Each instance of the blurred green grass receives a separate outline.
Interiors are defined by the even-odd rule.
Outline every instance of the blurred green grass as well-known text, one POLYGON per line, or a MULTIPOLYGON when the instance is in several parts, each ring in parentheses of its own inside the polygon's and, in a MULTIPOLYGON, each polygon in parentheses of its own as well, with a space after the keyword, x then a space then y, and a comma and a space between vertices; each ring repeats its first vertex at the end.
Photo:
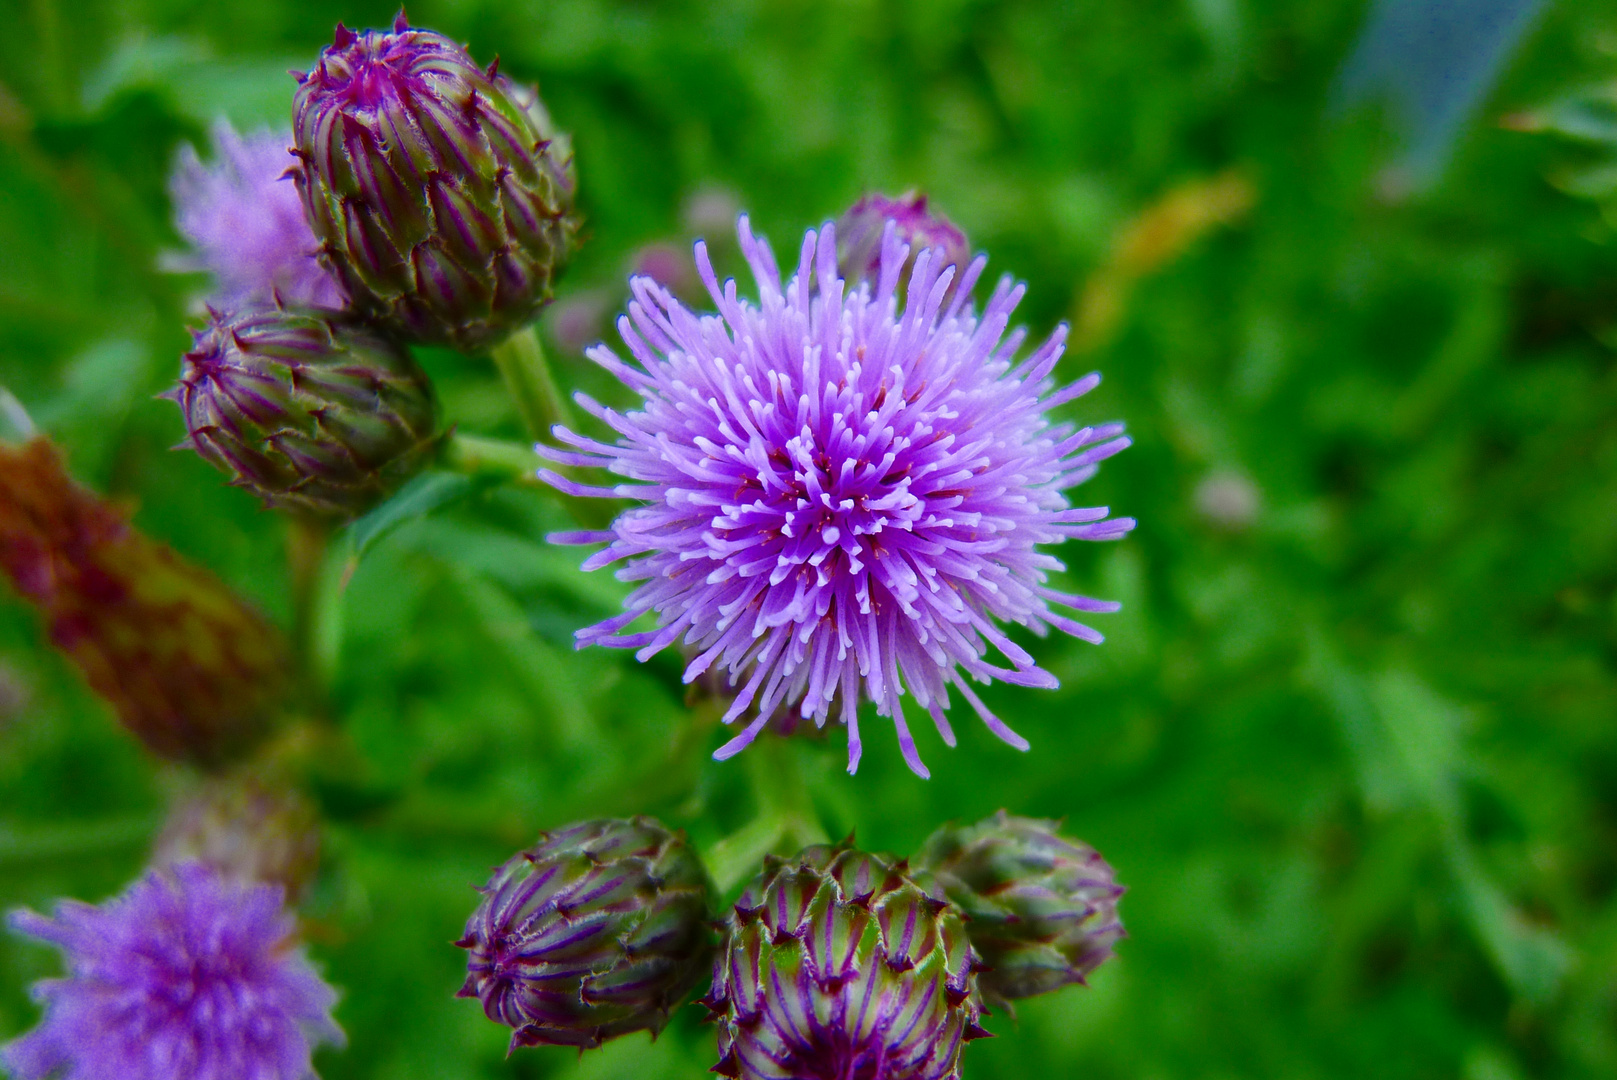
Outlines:
MULTIPOLYGON (((1057 693, 994 687, 988 703, 1035 744, 1021 756, 967 721, 956 752, 922 738, 932 781, 911 778, 882 724, 870 722, 860 775, 841 773, 841 735, 795 747, 827 829, 905 853, 943 819, 1012 811, 1061 817, 1119 868, 1131 936, 1091 987, 1030 1002, 966 1057, 968 1077, 1596 1077, 1617 1074, 1617 273, 1611 225, 1546 182, 1572 151, 1491 122, 1617 68, 1601 46, 1617 25, 1611 0, 1557 6, 1526 44, 1436 190, 1402 203, 1376 184, 1389 144, 1372 117, 1325 123, 1326 88, 1363 15, 1340 1, 641 3, 439 0, 409 12, 540 85, 556 119, 575 133, 590 238, 561 295, 621 300, 626 267, 645 243, 690 240, 686 203, 699 191, 728 191, 781 250, 864 191, 922 186, 1004 270, 1031 282, 1022 314, 1036 334, 1079 313, 1086 282, 1104 281, 1117 238, 1169 193, 1235 169, 1253 204, 1125 288, 1115 322, 1062 363, 1068 375, 1099 367, 1108 380, 1071 415, 1127 421, 1136 440, 1084 493, 1142 522, 1122 544, 1065 550, 1074 587, 1126 601, 1101 648, 1052 639, 1028 644, 1063 681, 1057 693)), ((612 609, 621 587, 541 542, 562 512, 538 492, 491 488, 378 540, 343 593, 330 656, 334 707, 364 755, 364 773, 322 782, 329 858, 309 911, 352 1047, 318 1060, 325 1078, 698 1076, 711 1062, 710 1035, 693 1007, 654 1045, 636 1036, 589 1055, 537 1050, 503 1059, 504 1036, 454 992, 471 884, 539 828, 598 812, 655 811, 709 844, 752 817, 748 765, 675 749, 684 713, 676 663, 570 649, 571 631, 612 609)), ((284 120, 292 66, 307 67, 335 23, 383 25, 386 4, 6 1, 0 47, 0 379, 36 414, 90 484, 138 503, 137 521, 287 620, 282 527, 193 456, 166 451, 182 434, 176 410, 149 398, 176 374, 190 283, 156 272, 157 253, 175 245, 163 184, 176 147, 223 114, 243 127, 284 120)), ((107 896, 136 872, 171 779, 145 761, 44 644, 28 610, 0 599, 0 671, 28 700, 0 717, 0 904, 107 896)), ((517 437, 519 423, 482 362, 427 354, 450 419, 475 432, 517 437)), ((31 1025, 26 983, 55 970, 46 950, 0 940, 0 1034, 31 1025)), ((556 350, 562 380, 622 399, 575 351, 556 350)))

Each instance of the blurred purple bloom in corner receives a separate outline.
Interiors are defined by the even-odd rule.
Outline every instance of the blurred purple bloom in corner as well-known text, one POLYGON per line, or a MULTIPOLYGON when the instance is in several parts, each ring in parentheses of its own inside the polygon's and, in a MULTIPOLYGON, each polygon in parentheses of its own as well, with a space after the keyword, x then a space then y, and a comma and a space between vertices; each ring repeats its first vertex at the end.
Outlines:
POLYGON ((973 260, 945 305, 955 275, 930 248, 918 256, 902 306, 896 292, 909 251, 892 223, 885 230, 878 276, 844 291, 833 226, 806 233, 796 274, 783 288, 774 256, 741 217, 737 233, 759 286, 759 302, 739 300, 734 281, 721 288, 702 243, 695 250, 700 275, 721 314, 696 315, 650 278, 632 280, 633 301, 618 327, 638 367, 599 345, 589 357, 641 394, 643 408, 625 415, 579 395, 581 405, 621 435, 614 445, 555 429, 573 452, 537 448, 558 464, 605 468, 641 483, 608 488, 583 486, 548 469, 540 477, 569 494, 640 500, 607 531, 558 534, 557 542, 609 544, 583 564, 587 570, 629 559, 619 577, 640 583, 622 614, 578 633, 578 643, 638 648, 642 660, 681 639, 697 653, 684 672, 689 683, 717 664, 740 689, 723 720, 731 724, 751 707, 756 717, 716 755, 726 759, 750 743, 778 708, 794 706, 822 727, 835 708, 849 730, 849 771, 860 759, 857 710, 865 699, 894 721, 905 760, 926 777, 899 700, 906 690, 929 713, 946 745, 955 741, 945 714, 953 685, 1001 739, 1024 750, 1028 745, 987 709, 962 676, 1045 688, 1058 682, 997 626, 999 620, 1100 642, 1101 634, 1055 610, 1114 612, 1118 605, 1058 591, 1046 579, 1063 565, 1037 547, 1070 539, 1115 540, 1134 526, 1132 519, 1108 519, 1106 508, 1073 508, 1064 493, 1129 444, 1120 423, 1080 428, 1050 421, 1048 412, 1097 386, 1094 373, 1058 390, 1050 377, 1064 349, 1065 325, 1022 361, 1015 358, 1026 331, 1005 331, 1026 287, 1003 278, 978 317, 968 299, 987 258, 973 260), (661 625, 645 633, 618 633, 651 611, 661 625), (990 645, 1011 663, 1002 668, 987 661, 990 645))
POLYGON ((183 147, 170 182, 176 226, 193 250, 168 261, 166 269, 211 273, 214 281, 209 303, 228 310, 248 301, 269 301, 276 291, 286 303, 341 309, 346 303, 338 284, 317 261, 318 242, 307 221, 297 187, 285 174, 292 163, 290 134, 262 131, 243 137, 222 120, 213 129, 214 159, 204 164, 192 146, 183 147))
POLYGON ((122 895, 98 907, 71 900, 58 903, 54 919, 24 909, 10 915, 12 929, 63 949, 68 977, 37 982, 32 995, 45 1006, 45 1018, 34 1031, 0 1048, 0 1063, 20 1080, 103 1080, 300 1080, 312 1076, 311 1045, 344 1040, 329 1014, 336 996, 293 945, 294 921, 283 909, 280 888, 239 884, 193 862, 164 873, 150 871, 122 895))

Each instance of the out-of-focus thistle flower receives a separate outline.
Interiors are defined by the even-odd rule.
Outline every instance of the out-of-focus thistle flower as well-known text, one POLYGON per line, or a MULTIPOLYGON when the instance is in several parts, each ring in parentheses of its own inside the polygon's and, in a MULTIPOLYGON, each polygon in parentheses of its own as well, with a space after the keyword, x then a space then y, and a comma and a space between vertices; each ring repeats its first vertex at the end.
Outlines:
POLYGON ((214 313, 207 328, 193 332, 196 347, 183 357, 181 383, 168 394, 184 412, 189 446, 271 506, 325 516, 350 517, 363 512, 421 469, 436 451, 434 404, 429 381, 401 346, 368 327, 329 310, 261 305, 230 313, 214 313))
POLYGON ((294 904, 318 868, 320 849, 319 821, 313 805, 295 790, 248 776, 210 779, 176 804, 154 846, 151 865, 161 870, 189 862, 203 863, 224 875, 244 883, 279 884, 294 904))
POLYGON ((11 913, 13 930, 63 949, 68 976, 36 983, 33 994, 45 1007, 44 1021, 33 1031, 0 1049, 0 1059, 18 1080, 304 1080, 311 1075, 311 1047, 324 1042, 343 1044, 343 1035, 329 1016, 336 997, 294 945, 294 920, 284 912, 279 888, 242 885, 198 864, 185 864, 166 872, 150 871, 120 896, 98 907, 74 901, 60 901, 52 919, 25 910, 11 913))
POLYGON ((264 131, 243 137, 222 120, 212 131, 214 159, 205 165, 191 146, 184 146, 169 184, 177 228, 190 244, 193 251, 169 260, 168 268, 180 271, 206 271, 215 279, 209 302, 226 310, 250 302, 268 302, 277 294, 288 303, 339 308, 346 302, 335 280, 317 260, 318 243, 307 221, 299 193, 286 171, 292 163, 290 134, 264 131))
POLYGON ((971 260, 971 251, 965 233, 942 215, 929 208, 927 196, 912 190, 895 199, 877 194, 863 196, 837 221, 836 228, 839 272, 847 282, 878 281, 882 270, 883 241, 888 221, 892 222, 900 241, 910 246, 910 254, 899 277, 901 285, 910 278, 916 258, 923 249, 941 249, 943 256, 933 272, 940 275, 945 267, 953 266, 956 274, 950 286, 958 285, 971 260))
POLYGON ((301 77, 294 104, 295 174, 325 258, 358 307, 414 339, 474 351, 493 345, 532 319, 551 295, 552 280, 570 258, 580 224, 572 209, 575 183, 570 140, 554 128, 535 91, 474 63, 463 47, 432 31, 409 28, 401 11, 392 32, 348 30, 341 25, 313 71, 301 77))
POLYGON ((588 821, 551 832, 498 868, 458 945, 469 950, 468 977, 458 996, 479 998, 488 1017, 515 1029, 509 1046, 564 1045, 592 1048, 613 1037, 640 1030, 661 1031, 671 1011, 696 987, 712 956, 709 887, 703 865, 683 837, 648 817, 588 821))
POLYGON ((641 483, 589 488, 547 469, 539 476, 568 494, 640 500, 607 531, 557 534, 557 543, 609 543, 583 563, 587 570, 630 559, 619 577, 642 582, 620 615, 578 633, 579 643, 638 648, 643 659, 678 641, 698 653, 684 671, 687 684, 718 664, 740 688, 723 720, 728 724, 751 709, 754 719, 716 755, 727 758, 747 745, 783 705, 822 725, 836 706, 849 730, 849 770, 860 760, 857 708, 867 698, 893 720, 909 767, 926 777, 899 700, 906 688, 951 746, 955 739, 945 716, 952 684, 999 737, 1024 750, 1028 744, 989 712, 962 676, 1052 688, 1057 681, 995 624, 1002 620, 1100 642, 1102 635, 1052 608, 1105 613, 1119 606, 1059 591, 1046 582, 1063 565, 1037 547, 1069 539, 1110 540, 1133 528, 1133 519, 1108 519, 1106 508, 1073 508, 1064 493, 1129 444, 1119 424, 1076 428, 1047 414, 1098 385, 1096 374, 1057 389, 1050 378, 1063 349, 1064 325, 1021 362, 1014 358, 1026 335, 1005 328, 1025 289, 1004 278, 978 317, 965 300, 987 261, 981 256, 967 268, 952 302, 943 305, 954 272, 939 274, 933 249, 918 257, 902 310, 894 294, 909 251, 888 224, 878 279, 846 291, 837 273, 834 229, 807 233, 796 274, 783 290, 773 256, 741 218, 738 235, 762 294, 755 306, 718 284, 703 245, 697 244, 697 266, 721 314, 697 317, 649 278, 633 280, 634 302, 618 327, 638 366, 626 364, 604 345, 588 354, 642 396, 642 409, 625 415, 579 395, 580 404, 621 436, 610 445, 557 428, 555 436, 577 452, 538 447, 540 455, 567 465, 604 467, 641 483), (615 636, 651 611, 660 619, 655 630, 615 636), (990 644, 1011 662, 1003 669, 985 658, 990 644))
POLYGON ((51 641, 75 662, 94 691, 111 703, 122 723, 158 756, 212 766, 238 755, 260 741, 289 685, 286 648, 278 633, 211 575, 130 527, 123 512, 72 482, 49 442, 39 438, 19 448, 0 444, 0 566, 22 597, 41 609, 51 641))
POLYGON ((844 845, 810 847, 789 861, 771 857, 735 905, 706 1003, 718 1022, 720 1059, 713 1072, 740 1080, 958 1080, 964 1042, 988 1034, 977 1025, 981 1010, 973 973, 977 964, 960 914, 925 876, 910 875, 905 864, 844 845))
POLYGON ((950 824, 937 830, 922 847, 914 862, 932 872, 952 903, 965 912, 971 942, 987 966, 978 976, 979 988, 991 1004, 1043 994, 1084 980, 1087 975, 1112 955, 1114 942, 1125 934, 1116 909, 1124 889, 1116 883, 1112 868, 1089 846, 1060 836, 1058 822, 1010 816, 1003 811, 968 828, 950 824))

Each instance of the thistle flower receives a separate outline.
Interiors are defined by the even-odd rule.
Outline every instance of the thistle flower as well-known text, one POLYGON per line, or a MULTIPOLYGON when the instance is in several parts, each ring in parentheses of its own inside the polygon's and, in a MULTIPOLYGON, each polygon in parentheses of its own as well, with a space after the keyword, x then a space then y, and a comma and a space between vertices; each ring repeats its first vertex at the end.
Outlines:
POLYGON ((849 282, 868 280, 873 283, 880 279, 884 237, 888 221, 893 223, 900 241, 910 246, 911 252, 900 275, 900 283, 909 280, 919 251, 930 248, 942 249, 943 255, 934 272, 941 275, 945 267, 954 266, 956 276, 950 286, 957 284, 971 261, 971 252, 965 233, 942 215, 928 208, 928 197, 913 190, 895 199, 878 194, 861 197, 838 221, 836 226, 839 273, 849 282))
POLYGON ((586 821, 543 835, 537 844, 498 867, 458 946, 469 950, 468 977, 458 996, 480 998, 487 1017, 515 1029, 509 1046, 564 1045, 592 1048, 613 1037, 640 1030, 660 1031, 672 1010, 695 988, 712 955, 708 883, 702 864, 685 839, 648 817, 586 821))
POLYGON ((328 310, 260 305, 225 314, 213 312, 208 326, 193 333, 196 347, 183 357, 181 382, 169 395, 184 413, 189 446, 271 506, 328 516, 351 517, 364 511, 422 468, 436 451, 434 404, 428 379, 399 345, 369 328, 328 310))
POLYGON ((960 915, 924 876, 910 876, 904 863, 842 845, 810 847, 790 861, 772 857, 736 903, 706 1003, 717 1021, 720 1059, 712 1071, 737 1080, 958 1080, 963 1043, 988 1034, 977 1024, 981 1010, 974 984, 976 962, 960 915))
POLYGON ((58 946, 66 956, 67 977, 35 983, 34 997, 45 1006, 45 1018, 36 1029, 0 1049, 0 1061, 20 1080, 104 1080, 303 1080, 311 1075, 311 1047, 345 1040, 329 1014, 336 997, 294 945, 294 921, 283 911, 280 890, 270 886, 244 886, 198 864, 185 864, 163 873, 150 871, 122 895, 98 907, 74 901, 59 902, 53 919, 28 911, 13 911, 9 921, 16 932, 58 946))
POLYGON ((313 72, 301 77, 294 104, 295 175, 327 265, 341 281, 357 307, 413 339, 477 352, 531 321, 551 295, 552 281, 571 256, 579 224, 573 210, 575 180, 569 139, 554 128, 535 91, 474 63, 465 50, 437 32, 409 28, 401 11, 392 32, 338 30, 313 72))
POLYGON ((167 261, 167 268, 179 271, 205 271, 215 279, 210 301, 215 307, 232 308, 251 302, 268 302, 277 293, 288 303, 341 309, 346 301, 334 278, 317 261, 318 242, 306 219, 299 191, 286 172, 292 163, 290 133, 263 131, 243 137, 223 120, 212 129, 213 161, 205 165, 190 145, 182 147, 169 187, 175 210, 175 225, 193 250, 167 261))
POLYGON ((1025 334, 1004 332, 1024 289, 1003 279, 978 317, 965 301, 986 260, 974 260, 945 308, 953 271, 939 272, 933 250, 919 254, 901 310, 894 295, 909 249, 887 225, 879 278, 843 291, 833 227, 806 234, 796 274, 783 290, 773 256, 740 219, 740 245, 759 282, 759 303, 738 300, 734 282, 721 290, 703 245, 697 244, 697 265, 720 315, 697 316, 649 278, 632 281, 634 300, 618 327, 638 367, 599 345, 588 355, 642 396, 640 410, 623 414, 579 395, 580 405, 619 433, 610 445, 557 428, 556 437, 576 451, 536 450, 557 463, 605 468, 640 483, 591 488, 544 469, 541 478, 570 494, 640 500, 606 531, 558 534, 557 543, 608 543, 583 564, 589 570, 627 559, 619 577, 640 583, 620 615, 578 632, 578 643, 638 648, 641 660, 678 641, 697 653, 684 670, 687 684, 718 664, 740 689, 723 719, 729 724, 751 709, 754 719, 715 756, 738 753, 784 705, 823 726, 835 705, 848 729, 850 773, 860 760, 857 709, 867 699, 893 720, 904 757, 916 774, 926 776, 900 702, 905 689, 929 713, 945 743, 955 744, 946 715, 952 685, 1000 738, 1024 750, 1028 744, 988 710, 962 677, 1054 688, 1056 680, 995 624, 1001 620, 1100 642, 1099 633, 1052 608, 1110 612, 1119 606, 1059 591, 1046 578, 1063 565, 1037 547, 1070 539, 1109 540, 1133 528, 1133 519, 1107 519, 1106 508, 1072 508, 1065 493, 1129 443, 1118 424, 1079 428, 1050 420, 1048 412, 1097 386, 1098 374, 1054 390, 1050 377, 1063 349, 1065 325, 1020 363, 1014 359, 1025 334), (646 613, 656 613, 657 629, 615 636, 646 613), (1010 661, 1009 669, 988 662, 990 644, 1010 661))
POLYGON ((72 482, 48 441, 37 439, 19 448, 0 444, 0 568, 23 597, 42 611, 51 642, 76 664, 93 690, 109 702, 124 725, 158 756, 214 766, 250 749, 263 737, 289 686, 286 646, 276 631, 210 574, 132 528, 123 512, 72 482))
POLYGON ((1009 816, 1004 810, 970 827, 950 825, 938 829, 926 842, 914 861, 934 874, 950 900, 966 914, 971 942, 987 966, 978 977, 984 998, 994 1004, 1037 995, 1079 982, 1112 955, 1113 945, 1124 933, 1116 908, 1124 889, 1116 883, 1112 869, 1092 847, 1059 835, 1059 822, 1009 816))
POLYGON ((150 865, 161 870, 190 862, 199 862, 236 881, 279 885, 294 903, 318 868, 320 849, 319 821, 313 805, 296 791, 249 776, 210 779, 177 802, 155 844, 150 865))

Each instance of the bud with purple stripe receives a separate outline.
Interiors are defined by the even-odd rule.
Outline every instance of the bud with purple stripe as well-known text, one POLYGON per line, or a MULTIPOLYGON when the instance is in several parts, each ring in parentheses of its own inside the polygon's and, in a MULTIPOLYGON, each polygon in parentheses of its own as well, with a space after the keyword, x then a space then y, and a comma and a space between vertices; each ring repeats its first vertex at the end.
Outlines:
POLYGON ((509 1046, 564 1045, 592 1048, 613 1037, 641 1030, 660 1031, 672 1010, 692 992, 707 969, 713 948, 708 880, 702 864, 681 833, 671 832, 651 817, 585 821, 549 833, 497 869, 457 946, 469 950, 468 977, 458 996, 479 998, 488 1018, 515 1029, 509 1046))
POLYGON ((860 1080, 959 1080, 963 1044, 987 1034, 978 1024, 981 1008, 975 984, 977 963, 961 916, 933 881, 890 857, 862 852, 846 844, 809 847, 790 860, 771 858, 735 904, 707 1003, 718 1024, 720 1060, 712 1071, 737 1080, 785 1080, 856 1077, 860 1080))
POLYGON ((464 48, 436 32, 409 27, 401 11, 391 31, 354 32, 341 25, 313 71, 301 77, 294 103, 295 176, 327 266, 336 275, 358 309, 412 340, 475 352, 494 345, 532 320, 552 294, 552 281, 571 256, 580 223, 574 212, 575 180, 569 139, 554 128, 536 92, 474 62, 464 48))
POLYGON ((369 327, 325 309, 256 306, 230 314, 213 313, 208 327, 194 332, 195 348, 184 356, 181 382, 170 394, 184 413, 190 446, 270 506, 310 514, 344 519, 364 512, 427 464, 436 452, 435 409, 429 381, 401 346, 369 327))

